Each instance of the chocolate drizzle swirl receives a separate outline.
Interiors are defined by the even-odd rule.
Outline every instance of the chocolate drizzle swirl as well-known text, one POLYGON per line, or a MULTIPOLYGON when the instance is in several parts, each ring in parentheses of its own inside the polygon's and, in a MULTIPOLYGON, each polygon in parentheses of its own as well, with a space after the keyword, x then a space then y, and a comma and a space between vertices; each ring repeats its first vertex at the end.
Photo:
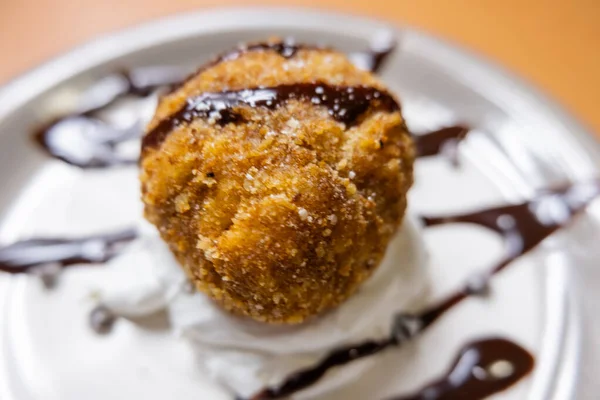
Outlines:
POLYGON ((393 54, 397 47, 397 43, 395 38, 391 32, 381 32, 382 34, 379 38, 375 38, 371 43, 368 50, 364 51, 350 53, 348 56, 352 61, 358 67, 374 73, 379 73, 392 53, 393 54))
POLYGON ((38 268, 48 265, 56 265, 60 269, 77 264, 90 264, 103 263, 109 260, 119 253, 123 246, 135 239, 137 235, 135 230, 129 229, 117 232, 90 236, 79 238, 34 238, 16 242, 0 248, 0 271, 15 274, 34 272, 38 268))
POLYGON ((389 400, 423 400, 482 399, 495 393, 505 390, 530 373, 534 365, 534 360, 531 354, 518 345, 502 338, 490 338, 471 342, 461 349, 452 366, 442 378, 431 383, 412 395, 394 397, 389 400))
MULTIPOLYGON (((498 232, 505 239, 506 255, 502 261, 483 274, 477 276, 479 288, 484 288, 489 280, 517 258, 533 249, 546 238, 573 220, 575 216, 584 210, 590 202, 600 195, 600 179, 541 191, 534 199, 520 204, 491 208, 473 213, 439 217, 423 217, 424 224, 429 227, 449 223, 469 223, 478 224, 498 232)), ((380 342, 369 341, 364 343, 343 347, 333 351, 315 366, 298 372, 290 376, 279 386, 265 389, 250 398, 252 400, 278 399, 286 397, 315 383, 330 369, 346 364, 352 361, 402 344, 430 326, 447 312, 468 297, 479 294, 479 290, 473 290, 473 285, 468 284, 438 303, 415 315, 399 314, 394 321, 390 337, 380 342)), ((457 393, 463 390, 462 386, 451 388, 457 393)), ((491 382, 489 390, 497 386, 497 382, 491 382)), ((481 397, 473 396, 464 399, 480 399, 481 397)), ((480 390, 484 390, 482 381, 480 390)), ((469 380, 464 384, 471 384, 469 380)))
POLYGON ((470 130, 470 128, 464 125, 457 125, 453 126, 445 127, 437 130, 422 134, 413 135, 413 138, 417 152, 418 157, 429 157, 444 153, 451 153, 449 155, 451 159, 455 159, 455 150, 459 142, 465 138, 470 130))
POLYGON ((145 97, 157 90, 170 85, 181 80, 182 75, 181 70, 170 67, 148 67, 119 72, 108 76, 96 84, 91 90, 87 99, 89 104, 79 111, 59 117, 40 127, 33 134, 34 141, 52 156, 70 164, 83 168, 101 168, 119 165, 132 165, 137 162, 137 158, 120 156, 115 149, 117 145, 126 141, 138 138, 143 130, 141 124, 137 123, 125 128, 121 128, 102 120, 100 114, 128 96, 145 97))
MULTIPOLYGON (((475 277, 479 287, 485 287, 493 275, 502 271, 514 260, 535 248, 541 242, 555 232, 572 221, 574 217, 586 208, 588 204, 600 194, 600 179, 591 181, 573 184, 554 189, 543 190, 532 200, 519 204, 491 208, 472 213, 438 217, 422 217, 423 222, 428 227, 452 223, 468 223, 480 225, 499 233, 504 239, 506 253, 503 259, 489 270, 475 277)), ((465 286, 441 302, 422 313, 420 317, 424 328, 430 325, 450 309, 466 298, 477 293, 473 288, 473 278, 465 286)))
POLYGON ((356 123, 360 116, 371 107, 388 111, 395 111, 400 109, 399 103, 388 93, 377 88, 359 86, 355 87, 335 86, 322 83, 298 83, 260 88, 252 88, 234 91, 227 91, 212 93, 205 93, 190 99, 178 110, 170 116, 158 123, 142 140, 142 149, 159 147, 171 131, 183 123, 189 123, 197 118, 214 118, 215 122, 221 125, 229 123, 243 121, 243 116, 234 109, 240 106, 275 108, 292 99, 307 100, 318 106, 326 107, 330 115, 338 121, 350 126, 356 123))
POLYGON ((495 273, 499 272, 515 259, 531 250, 546 238, 567 224, 593 200, 600 194, 600 180, 592 180, 587 182, 583 182, 550 189, 541 190, 532 200, 517 204, 491 208, 471 213, 436 217, 422 217, 423 222, 428 227, 451 223, 464 223, 477 224, 497 232, 504 238, 506 253, 505 257, 490 273, 495 273))

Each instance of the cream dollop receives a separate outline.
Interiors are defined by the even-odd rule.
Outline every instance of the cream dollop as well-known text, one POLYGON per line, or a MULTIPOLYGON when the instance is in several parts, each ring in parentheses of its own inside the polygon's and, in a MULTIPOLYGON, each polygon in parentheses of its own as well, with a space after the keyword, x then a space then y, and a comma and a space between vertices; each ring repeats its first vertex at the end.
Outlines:
MULTIPOLYGON (((371 278, 364 283, 354 295, 338 308, 308 322, 297 326, 273 326, 229 314, 201 293, 190 292, 186 277, 152 225, 144 223, 140 229, 140 238, 122 255, 111 261, 111 268, 118 269, 121 279, 105 291, 102 302, 117 314, 127 317, 136 317, 167 309, 174 333, 188 341, 196 354, 200 365, 210 377, 233 394, 246 397, 265 387, 281 383, 289 374, 315 364, 335 347, 389 336, 393 317, 396 313, 413 311, 421 305, 428 292, 428 281, 425 250, 417 221, 408 218, 389 246, 383 261, 371 278)), ((378 361, 376 355, 333 370, 315 385, 301 392, 296 398, 314 397, 356 379, 378 361)))

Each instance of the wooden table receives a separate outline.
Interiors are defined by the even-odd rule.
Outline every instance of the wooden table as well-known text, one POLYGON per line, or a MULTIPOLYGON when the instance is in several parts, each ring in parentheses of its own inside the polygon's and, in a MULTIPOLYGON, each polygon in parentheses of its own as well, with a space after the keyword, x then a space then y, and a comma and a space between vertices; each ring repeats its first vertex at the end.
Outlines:
POLYGON ((170 14, 203 8, 240 5, 276 5, 318 7, 385 19, 417 27, 456 42, 481 53, 521 75, 543 89, 591 127, 600 136, 600 24, 600 1, 596 0, 380 0, 294 0, 285 2, 270 0, 247 2, 231 0, 37 0, 0 0, 0 83, 5 81, 70 48, 104 33, 170 14))

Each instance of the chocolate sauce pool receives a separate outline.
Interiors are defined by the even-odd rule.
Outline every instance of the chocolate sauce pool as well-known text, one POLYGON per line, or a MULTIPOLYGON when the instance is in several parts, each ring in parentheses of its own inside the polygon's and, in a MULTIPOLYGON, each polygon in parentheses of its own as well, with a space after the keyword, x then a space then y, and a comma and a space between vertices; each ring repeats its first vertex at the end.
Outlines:
MULTIPOLYGON (((506 245, 506 257, 492 268, 470 279, 462 288, 442 301, 416 315, 398 314, 394 320, 389 337, 379 341, 370 341, 336 349, 315 366, 295 373, 278 386, 265 389, 253 396, 251 400, 284 398, 315 383, 331 369, 400 345, 421 332, 466 298, 484 292, 491 278, 520 256, 530 251, 551 234, 568 223, 600 193, 600 181, 590 181, 541 192, 530 201, 519 204, 497 207, 466 214, 422 218, 427 227, 451 223, 473 223, 492 229, 504 238, 506 245)), ((113 81, 95 103, 80 111, 54 120, 37 131, 34 138, 52 156, 82 168, 97 168, 136 163, 137 159, 120 157, 116 149, 117 144, 140 137, 141 126, 134 125, 128 128, 118 128, 102 120, 99 115, 127 96, 145 97, 160 88, 170 87, 173 91, 206 69, 221 62, 235 59, 248 52, 259 51, 274 51, 284 58, 294 57, 302 48, 317 49, 285 41, 274 43, 262 43, 239 48, 224 54, 202 67, 185 80, 172 75, 158 74, 143 83, 134 78, 138 70, 118 73, 108 77, 106 81, 113 81)), ((158 147, 172 129, 195 118, 213 119, 218 124, 242 121, 242 116, 234 110, 239 105, 274 108, 292 99, 301 99, 325 107, 333 118, 348 125, 355 124, 370 107, 393 111, 401 108, 389 93, 370 87, 343 87, 314 83, 306 83, 203 94, 190 100, 180 109, 160 123, 143 138, 143 148, 158 147)), ((394 400, 429 399, 479 399, 507 388, 531 371, 533 364, 532 356, 518 345, 503 339, 491 338, 468 343, 460 352, 447 374, 416 393, 394 400)), ((0 248, 0 270, 11 273, 26 273, 50 265, 61 269, 72 264, 105 262, 119 252, 119 247, 135 238, 135 231, 125 231, 120 233, 76 239, 30 239, 0 248)), ((466 136, 469 128, 458 125, 414 137, 418 157, 428 157, 456 150, 456 144, 466 136)), ((366 69, 377 71, 395 48, 393 44, 350 56, 366 69)), ((108 309, 98 305, 90 315, 90 323, 97 332, 108 332, 117 317, 108 309)))

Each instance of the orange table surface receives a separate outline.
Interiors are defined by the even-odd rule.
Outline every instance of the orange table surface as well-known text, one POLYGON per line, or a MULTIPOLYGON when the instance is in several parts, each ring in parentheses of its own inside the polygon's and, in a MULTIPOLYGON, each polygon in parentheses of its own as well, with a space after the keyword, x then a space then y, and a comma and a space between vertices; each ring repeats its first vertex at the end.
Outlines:
POLYGON ((249 6, 256 5, 313 7, 379 18, 427 31, 455 42, 482 54, 520 75, 541 88, 587 125, 600 137, 600 49, 600 0, 502 0, 329 0, 255 1, 249 2, 226 0, 98 0, 94 1, 66 0, 0 0, 0 55, 0 84, 62 52, 104 33, 174 13, 225 6, 249 6))

